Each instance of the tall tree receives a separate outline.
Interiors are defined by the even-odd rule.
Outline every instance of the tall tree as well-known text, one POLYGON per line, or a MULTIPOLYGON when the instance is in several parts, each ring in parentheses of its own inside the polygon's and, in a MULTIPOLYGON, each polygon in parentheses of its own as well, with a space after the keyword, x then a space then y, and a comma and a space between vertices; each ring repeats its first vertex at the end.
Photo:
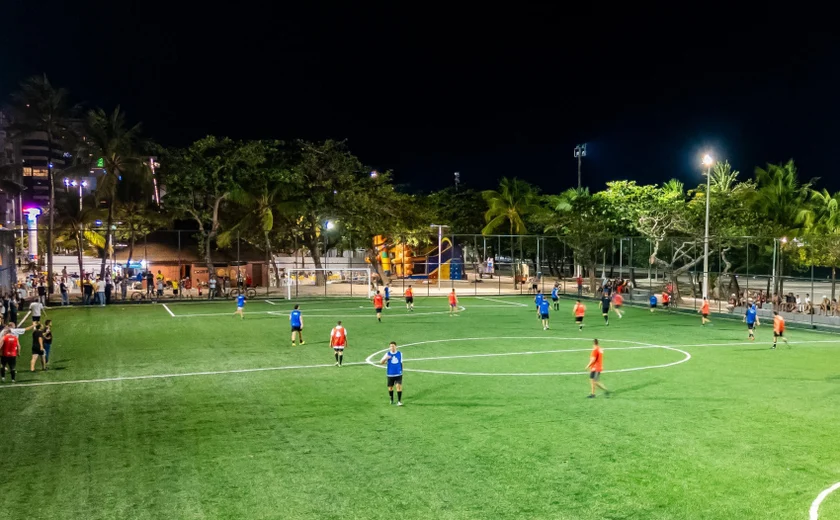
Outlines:
POLYGON ((166 195, 163 203, 169 209, 194 221, 198 227, 206 265, 212 271, 213 266, 212 255, 213 244, 221 230, 223 203, 233 191, 240 187, 238 179, 248 177, 251 171, 261 165, 265 160, 264 147, 261 142, 243 142, 209 136, 195 142, 186 149, 171 151, 164 160, 166 195))
POLYGON ((86 140, 89 148, 88 159, 102 158, 105 173, 98 181, 96 192, 98 199, 105 202, 107 206, 106 228, 104 253, 101 261, 100 276, 104 279, 108 255, 112 252, 113 248, 111 231, 114 227, 114 218, 117 201, 116 195, 118 186, 124 176, 131 176, 137 178, 145 178, 149 175, 148 166, 139 153, 139 139, 140 125, 127 126, 125 115, 118 106, 113 112, 107 113, 101 109, 89 110, 85 123, 86 140))
POLYGON ((57 218, 56 223, 56 229, 72 241, 75 247, 79 269, 79 275, 83 277, 84 269, 84 259, 85 241, 96 248, 104 246, 101 235, 91 231, 91 225, 103 216, 103 212, 96 207, 95 197, 91 196, 85 197, 81 206, 78 199, 66 193, 56 199, 57 218))
POLYGON ((137 240, 141 239, 153 232, 166 226, 170 219, 157 208, 153 206, 148 200, 117 201, 115 217, 118 223, 115 233, 116 240, 127 240, 129 246, 127 264, 132 261, 137 240))
POLYGON ((49 292, 53 293, 53 277, 54 273, 53 258, 55 246, 54 233, 56 213, 55 209, 55 190, 54 167, 55 154, 63 150, 73 131, 71 127, 72 118, 79 108, 70 103, 68 93, 65 89, 53 87, 46 75, 30 77, 20 85, 20 90, 13 95, 13 118, 12 133, 20 137, 37 132, 41 132, 46 135, 47 145, 47 167, 49 187, 49 195, 47 251, 47 265, 49 292))

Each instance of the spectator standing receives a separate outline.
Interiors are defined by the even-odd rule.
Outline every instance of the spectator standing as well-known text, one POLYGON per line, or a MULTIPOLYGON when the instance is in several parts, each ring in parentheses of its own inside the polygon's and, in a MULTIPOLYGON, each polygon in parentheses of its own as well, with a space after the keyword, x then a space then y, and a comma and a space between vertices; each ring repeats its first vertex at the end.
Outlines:
POLYGON ((215 275, 211 275, 209 282, 208 298, 211 300, 214 299, 217 285, 217 281, 215 275))
POLYGON ((121 294, 121 298, 124 302, 127 298, 128 280, 128 278, 127 277, 122 277, 119 282, 119 285, 121 294))
POLYGON ((47 289, 43 281, 38 284, 37 290, 38 300, 41 304, 46 305, 46 301, 47 289))
POLYGON ((59 285, 61 297, 61 305, 64 306, 69 305, 69 295, 67 286, 65 278, 61 278, 60 285, 59 285))
POLYGON ((99 301, 100 306, 106 306, 106 284, 104 280, 100 279, 97 284, 97 297, 99 301))

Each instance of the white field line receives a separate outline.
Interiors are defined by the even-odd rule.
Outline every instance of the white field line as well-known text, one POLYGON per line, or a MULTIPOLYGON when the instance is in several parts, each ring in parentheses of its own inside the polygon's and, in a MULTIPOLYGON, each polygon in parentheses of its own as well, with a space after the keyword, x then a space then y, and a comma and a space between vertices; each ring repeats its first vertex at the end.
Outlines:
POLYGON ((529 305, 517 302, 510 302, 503 300, 486 297, 475 297, 476 299, 495 302, 498 303, 503 303, 510 306, 528 307, 529 305))
MULTIPOLYGON (((203 376, 233 374, 303 369, 333 367, 335 364, 317 364, 315 365, 299 365, 242 369, 179 373, 143 375, 137 376, 121 376, 117 377, 76 380, 42 382, 26 383, 6 384, 0 385, 0 390, 21 387, 50 386, 128 381, 173 378, 203 376)), ((350 362, 343 365, 362 365, 367 364, 366 362, 350 362)))
POLYGON ((31 311, 28 311, 24 316, 16 325, 21 326, 31 314, 31 311))
POLYGON ((819 516, 818 514, 819 508, 822 502, 826 499, 828 495, 840 488, 840 482, 839 482, 826 489, 821 492, 813 502, 809 510, 809 520, 818 520, 819 516))
MULTIPOLYGON (((371 317, 369 318, 376 318, 372 308, 370 308, 368 313, 362 314, 358 313, 352 314, 311 314, 307 312, 302 313, 304 318, 337 318, 342 319, 371 317)), ((418 316, 448 314, 450 311, 436 311, 434 312, 404 313, 394 314, 386 313, 386 319, 394 318, 418 316)), ((233 315, 233 312, 225 312, 223 313, 206 313, 186 314, 172 315, 177 318, 212 317, 233 315)), ((247 311, 247 308, 244 314, 249 315, 263 315, 263 314, 288 317, 287 311, 247 311)), ((462 305, 458 307, 459 312, 466 310, 462 305)), ((334 309, 330 309, 333 313, 342 311, 334 309)), ((323 311, 329 309, 319 309, 323 311)))
POLYGON ((266 304, 267 303, 271 305, 277 305, 276 303, 271 301, 272 300, 264 300, 266 304))
POLYGON ((166 304, 163 304, 163 308, 169 313, 172 318, 176 317, 176 316, 169 308, 166 304))
MULTIPOLYGON (((591 352, 592 348, 584 348, 582 349, 565 349, 537 351, 515 352, 494 353, 480 354, 460 355, 418 358, 407 358, 406 362, 438 360, 461 359, 470 358, 500 357, 557 353, 576 352, 591 352)), ((629 350, 640 349, 663 348, 655 345, 649 346, 619 347, 608 348, 604 346, 603 350, 629 350)))

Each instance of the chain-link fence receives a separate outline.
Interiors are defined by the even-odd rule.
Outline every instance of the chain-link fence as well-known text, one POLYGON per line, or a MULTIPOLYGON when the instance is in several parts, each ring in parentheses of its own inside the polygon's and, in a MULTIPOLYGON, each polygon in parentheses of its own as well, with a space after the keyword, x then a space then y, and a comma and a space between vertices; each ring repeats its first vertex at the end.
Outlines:
MULTIPOLYGON (((833 266, 827 265, 824 240, 818 252, 808 238, 710 237, 707 273, 704 269, 704 241, 702 237, 667 237, 657 241, 644 237, 568 237, 521 235, 461 235, 446 229, 419 237, 377 237, 368 244, 336 237, 327 237, 313 249, 292 241, 276 244, 270 252, 265 245, 233 235, 209 247, 197 231, 157 231, 147 234, 115 229, 113 253, 103 259, 104 233, 98 231, 56 233, 57 252, 54 256, 55 289, 52 297, 58 301, 63 281, 69 302, 84 301, 86 291, 97 292, 104 272, 107 301, 189 300, 232 297, 240 293, 267 298, 318 296, 365 296, 387 284, 393 297, 402 296, 410 287, 416 296, 444 295, 453 288, 462 296, 528 295, 539 291, 568 296, 598 296, 606 283, 630 302, 647 303, 652 294, 661 300, 663 291, 669 293, 672 307, 696 311, 702 303, 704 278, 708 275, 708 295, 713 311, 738 314, 751 299, 764 311, 782 310, 800 321, 817 324, 839 322, 833 266)), ((0 282, 7 291, 17 284, 34 295, 46 272, 46 229, 8 231, 0 236, 2 268, 0 282)))

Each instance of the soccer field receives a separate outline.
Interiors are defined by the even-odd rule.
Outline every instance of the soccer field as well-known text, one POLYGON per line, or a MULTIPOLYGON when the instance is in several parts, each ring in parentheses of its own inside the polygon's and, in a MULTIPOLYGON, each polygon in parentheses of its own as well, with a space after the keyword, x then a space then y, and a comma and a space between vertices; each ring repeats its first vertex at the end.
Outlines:
MULTIPOLYGON (((50 310, 55 336, 51 371, 28 373, 30 333, 23 337, 17 385, 0 385, 1 518, 86 519, 498 519, 806 519, 819 494, 840 480, 840 405, 840 335, 789 328, 790 345, 771 351, 772 323, 761 325, 752 344, 741 321, 721 319, 701 328, 699 316, 629 308, 621 321, 614 314, 606 327, 595 302, 588 302, 584 331, 574 325, 571 300, 562 300, 547 332, 540 327, 530 298, 461 298, 461 314, 451 318, 444 298, 418 298, 412 314, 396 299, 379 324, 368 300, 302 300, 305 346, 290 346, 287 301, 249 301, 244 321, 233 317, 234 302, 138 305, 50 310), (392 339, 399 344, 405 358, 404 407, 389 406, 384 368, 375 365, 392 339), (587 365, 593 337, 605 348, 603 382, 614 394, 590 399, 587 365), (344 368, 336 368, 327 335, 340 318, 349 332, 344 368)), ((819 504, 819 519, 840 518, 839 490, 819 504)))

